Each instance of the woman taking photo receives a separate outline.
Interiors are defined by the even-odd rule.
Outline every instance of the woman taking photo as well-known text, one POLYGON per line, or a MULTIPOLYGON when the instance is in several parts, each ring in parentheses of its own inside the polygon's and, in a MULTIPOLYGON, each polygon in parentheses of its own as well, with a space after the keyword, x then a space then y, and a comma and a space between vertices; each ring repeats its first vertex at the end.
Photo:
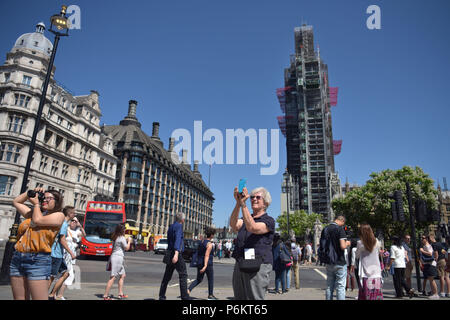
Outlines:
POLYGON ((393 245, 391 246, 390 259, 389 265, 387 266, 387 270, 389 270, 393 264, 394 266, 394 273, 393 278, 394 282, 394 286, 396 293, 396 297, 401 299, 404 295, 403 296, 402 286, 411 299, 414 295, 414 290, 407 285, 405 277, 406 263, 409 259, 407 252, 402 245, 400 237, 395 236, 391 239, 393 240, 393 245))
POLYGON ((266 210, 271 202, 271 198, 270 194, 266 189, 261 187, 253 190, 249 196, 247 188, 243 188, 243 192, 239 194, 237 186, 234 190, 234 196, 236 204, 230 218, 230 226, 234 232, 238 232, 236 244, 232 257, 236 258, 236 263, 234 269, 232 282, 233 286, 234 298, 238 300, 263 300, 270 282, 270 276, 273 261, 272 250, 273 237, 275 229, 275 220, 267 214, 266 210), (247 198, 251 198, 251 206, 253 213, 252 215, 246 205, 247 198), (242 209, 242 218, 239 220, 239 213, 242 209))
POLYGON ((130 249, 131 241, 132 241, 131 237, 127 240, 125 237, 125 226, 122 224, 118 224, 116 228, 111 237, 111 239, 113 242, 113 248, 112 253, 108 262, 108 266, 109 264, 111 269, 111 274, 104 293, 103 298, 105 300, 112 300, 112 296, 109 296, 109 292, 115 280, 115 278, 119 277, 118 286, 118 298, 121 299, 128 298, 128 296, 123 293, 124 280, 126 276, 124 265, 124 251, 128 251, 130 249))
POLYGON ((383 300, 382 287, 382 278, 380 260, 382 258, 380 254, 380 244, 374 235, 373 231, 369 224, 362 224, 359 229, 359 236, 361 240, 357 241, 355 258, 359 260, 358 272, 359 284, 359 289, 358 300, 383 300))
POLYGON ((48 288, 51 271, 51 249, 59 230, 65 219, 65 214, 61 212, 63 199, 59 192, 54 190, 46 191, 41 188, 35 188, 35 197, 28 197, 27 192, 20 195, 13 200, 13 204, 16 209, 25 219, 19 226, 18 230, 17 241, 10 266, 10 276, 13 295, 15 300, 30 300, 30 294, 33 300, 48 300, 48 288), (33 205, 32 209, 24 204, 27 200, 33 205), (39 200, 39 193, 43 193, 44 197, 39 200))
POLYGON ((208 280, 208 300, 218 300, 213 294, 214 284, 213 259, 212 245, 211 241, 213 238, 216 230, 212 228, 208 228, 206 232, 206 239, 200 242, 198 249, 197 279, 192 282, 188 289, 188 295, 199 284, 201 283, 206 272, 208 280))

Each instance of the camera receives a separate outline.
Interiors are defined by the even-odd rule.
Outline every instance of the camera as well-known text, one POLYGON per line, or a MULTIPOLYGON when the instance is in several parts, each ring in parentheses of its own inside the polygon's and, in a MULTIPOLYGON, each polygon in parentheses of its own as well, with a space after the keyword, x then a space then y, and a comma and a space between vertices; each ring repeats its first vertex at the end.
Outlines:
MULTIPOLYGON (((28 190, 27 195, 30 198, 34 198, 36 196, 36 191, 32 190, 28 190)), ((43 202, 45 197, 44 193, 40 192, 38 192, 37 191, 38 195, 39 202, 43 202)))

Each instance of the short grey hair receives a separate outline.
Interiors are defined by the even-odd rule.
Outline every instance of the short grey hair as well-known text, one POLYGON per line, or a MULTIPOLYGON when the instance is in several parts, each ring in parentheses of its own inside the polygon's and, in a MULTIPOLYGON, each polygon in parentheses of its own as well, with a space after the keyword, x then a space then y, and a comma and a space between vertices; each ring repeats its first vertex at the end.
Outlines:
POLYGON ((175 216, 175 218, 176 222, 180 222, 185 219, 185 214, 182 212, 177 212, 175 216))
POLYGON ((268 190, 263 187, 260 187, 253 189, 250 194, 250 195, 254 195, 257 193, 261 193, 265 204, 267 209, 267 207, 269 207, 272 201, 271 195, 270 194, 268 190))

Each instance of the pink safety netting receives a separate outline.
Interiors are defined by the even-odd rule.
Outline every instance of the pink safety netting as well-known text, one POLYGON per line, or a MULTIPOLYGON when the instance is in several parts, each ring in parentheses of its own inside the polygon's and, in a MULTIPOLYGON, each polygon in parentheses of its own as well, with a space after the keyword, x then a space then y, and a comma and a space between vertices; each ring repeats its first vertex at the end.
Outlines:
POLYGON ((342 140, 333 140, 333 151, 334 155, 338 155, 341 151, 342 144, 342 140))
POLYGON ((329 87, 329 93, 330 105, 332 106, 336 106, 337 104, 338 87, 329 87))

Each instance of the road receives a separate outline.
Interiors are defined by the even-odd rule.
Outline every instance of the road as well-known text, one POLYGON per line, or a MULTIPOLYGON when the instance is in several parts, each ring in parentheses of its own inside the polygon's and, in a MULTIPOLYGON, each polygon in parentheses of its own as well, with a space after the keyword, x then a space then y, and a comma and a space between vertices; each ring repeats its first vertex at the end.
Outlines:
MULTIPOLYGON (((162 262, 163 255, 157 255, 153 253, 137 251, 139 252, 126 252, 125 259, 127 276, 125 282, 125 287, 134 290, 135 299, 146 298, 156 298, 164 271, 165 266, 162 262)), ((76 264, 79 268, 83 290, 66 290, 66 297, 70 299, 88 299, 80 293, 86 288, 92 288, 90 297, 98 296, 102 293, 110 275, 106 270, 106 258, 90 258, 88 259, 78 259, 76 264)), ((268 294, 268 299, 277 299, 323 300, 326 283, 326 272, 325 267, 317 266, 300 266, 300 290, 295 290, 292 286, 288 295, 280 295, 268 294)), ((231 282, 234 265, 234 259, 223 259, 219 262, 215 257, 214 268, 214 281, 215 293, 221 294, 221 298, 228 299, 232 294, 231 282)), ((393 290, 392 276, 385 280, 383 287, 385 298, 393 298, 393 290)), ((168 289, 172 288, 173 298, 176 299, 179 292, 177 272, 175 272, 168 289)), ((12 299, 9 286, 0 286, 0 300, 7 300, 12 299)), ((207 295, 207 279, 205 279, 194 292, 201 297, 207 295)), ((196 268, 188 268, 188 283, 192 282, 196 277, 196 268)), ((357 294, 357 289, 352 292, 347 291, 347 298, 354 299, 357 294)), ((275 285, 275 276, 273 271, 269 288, 273 289, 275 285)), ((3 250, 0 248, 0 259, 3 259, 3 250)), ((116 290, 115 284, 112 291, 116 290)))

